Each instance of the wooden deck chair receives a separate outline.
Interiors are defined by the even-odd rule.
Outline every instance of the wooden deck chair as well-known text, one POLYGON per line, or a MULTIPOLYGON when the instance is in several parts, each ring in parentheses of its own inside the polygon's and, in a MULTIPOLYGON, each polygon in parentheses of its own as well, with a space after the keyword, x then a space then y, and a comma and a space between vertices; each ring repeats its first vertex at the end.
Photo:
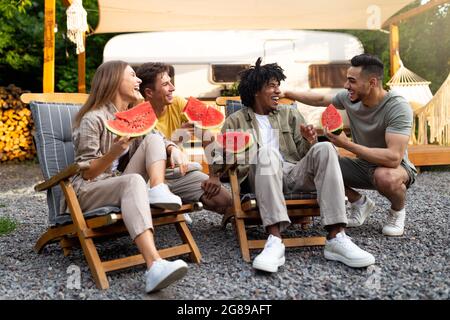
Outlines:
MULTIPOLYGON (((40 253, 47 244, 58 241, 62 248, 65 255, 69 254, 73 246, 81 245, 93 277, 98 287, 105 290, 110 286, 105 272, 117 270, 145 263, 141 254, 126 257, 107 261, 102 261, 96 248, 94 240, 100 237, 115 237, 127 234, 119 208, 110 206, 95 209, 88 212, 82 212, 75 192, 69 180, 72 176, 80 171, 79 165, 74 163, 74 150, 72 140, 72 120, 82 104, 87 98, 87 94, 24 94, 21 98, 23 102, 29 103, 35 125, 35 142, 39 161, 45 181, 35 186, 36 191, 47 191, 47 199, 50 228, 40 237, 35 246, 35 251, 40 253), (61 195, 67 201, 68 213, 61 215, 59 211, 61 195)), ((165 258, 188 254, 193 262, 200 263, 201 254, 184 219, 184 213, 203 209, 201 203, 183 205, 179 211, 157 210, 152 208, 153 223, 156 228, 161 225, 173 224, 182 240, 181 244, 159 250, 160 255, 165 258)))
MULTIPOLYGON (((241 252, 244 261, 250 262, 250 250, 259 249, 263 249, 265 244, 266 240, 249 240, 247 236, 247 231, 246 226, 253 225, 262 225, 255 194, 249 193, 242 194, 240 186, 237 177, 236 166, 234 165, 227 170, 231 187, 232 199, 233 203, 231 209, 223 216, 222 223, 222 228, 225 228, 228 223, 233 221, 241 252)), ((307 192, 303 193, 296 193, 284 194, 289 217, 292 223, 301 225, 302 229, 307 229, 311 223, 314 216, 321 216, 316 193, 307 192)), ((283 242, 286 247, 321 246, 325 244, 325 237, 321 236, 313 236, 309 237, 293 237, 287 238, 283 237, 283 242)))
MULTIPOLYGON (((236 165, 232 165, 223 170, 228 171, 228 176, 231 187, 233 203, 231 209, 223 216, 222 223, 224 229, 229 222, 233 221, 238 239, 242 256, 245 262, 250 262, 250 250, 264 248, 265 240, 249 240, 247 236, 247 231, 246 226, 262 224, 259 213, 255 195, 250 193, 242 194, 236 172, 236 165)), ((308 228, 312 221, 312 217, 320 215, 320 211, 316 193, 304 192, 306 193, 297 193, 285 194, 286 203, 290 219, 293 224, 299 224, 304 229, 308 228)), ((319 246, 325 244, 325 237, 301 237, 283 238, 283 242, 286 247, 319 246)), ((228 116, 243 107, 239 96, 234 97, 217 97, 216 104, 225 107, 225 114, 228 116)), ((293 100, 285 99, 280 99, 280 105, 296 108, 293 100)))

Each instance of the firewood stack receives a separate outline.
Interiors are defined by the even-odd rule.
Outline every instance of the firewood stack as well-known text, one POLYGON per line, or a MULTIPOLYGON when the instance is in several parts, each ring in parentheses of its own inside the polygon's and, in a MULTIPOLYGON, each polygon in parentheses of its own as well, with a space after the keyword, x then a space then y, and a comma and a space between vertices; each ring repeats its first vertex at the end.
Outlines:
POLYGON ((6 87, 0 87, 0 162, 4 162, 13 160, 17 161, 21 161, 34 158, 36 153, 32 136, 32 131, 34 127, 31 116, 31 112, 27 104, 20 102, 20 96, 24 91, 12 84, 6 87))

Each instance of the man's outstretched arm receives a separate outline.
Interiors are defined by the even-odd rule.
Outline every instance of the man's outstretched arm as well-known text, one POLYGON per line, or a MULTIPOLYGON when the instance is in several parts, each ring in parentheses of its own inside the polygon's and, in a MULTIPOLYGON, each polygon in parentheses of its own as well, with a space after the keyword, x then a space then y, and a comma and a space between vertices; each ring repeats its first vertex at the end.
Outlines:
POLYGON ((283 93, 283 97, 298 101, 305 104, 313 106, 321 106, 319 107, 327 106, 332 103, 331 102, 333 97, 333 95, 328 95, 317 93, 302 91, 303 92, 284 91, 283 93))

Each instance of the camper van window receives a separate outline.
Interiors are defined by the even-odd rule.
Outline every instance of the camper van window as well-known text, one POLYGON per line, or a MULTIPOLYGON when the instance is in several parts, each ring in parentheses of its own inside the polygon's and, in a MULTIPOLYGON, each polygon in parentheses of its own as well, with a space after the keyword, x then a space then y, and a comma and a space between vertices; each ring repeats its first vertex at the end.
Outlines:
POLYGON ((212 64, 211 69, 212 81, 215 83, 232 83, 236 82, 239 78, 239 73, 244 70, 248 69, 250 65, 246 64, 212 64))
POLYGON ((309 84, 310 88, 342 88, 346 82, 347 70, 351 65, 348 63, 332 63, 328 64, 311 64, 309 67, 309 84))

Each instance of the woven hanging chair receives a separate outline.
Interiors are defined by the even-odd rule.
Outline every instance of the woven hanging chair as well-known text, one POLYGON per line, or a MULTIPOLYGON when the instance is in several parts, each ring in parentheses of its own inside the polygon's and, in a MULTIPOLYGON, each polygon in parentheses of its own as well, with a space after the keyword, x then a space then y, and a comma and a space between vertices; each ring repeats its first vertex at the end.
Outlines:
POLYGON ((433 96, 429 86, 432 82, 427 81, 411 71, 404 66, 400 59, 400 67, 391 79, 387 83, 391 90, 395 90, 396 91, 403 96, 410 102, 414 102, 417 104, 424 106, 430 101, 433 96))

